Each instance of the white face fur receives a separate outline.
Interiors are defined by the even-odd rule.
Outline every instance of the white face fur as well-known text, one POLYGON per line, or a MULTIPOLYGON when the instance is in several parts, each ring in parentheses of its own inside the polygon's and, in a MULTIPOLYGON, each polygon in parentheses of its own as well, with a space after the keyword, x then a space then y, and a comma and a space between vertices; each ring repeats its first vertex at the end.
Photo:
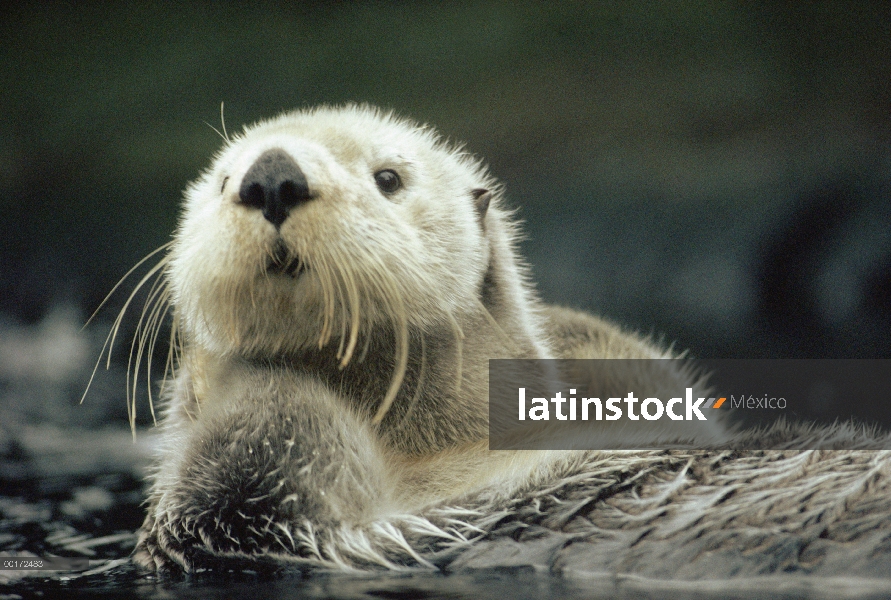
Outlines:
POLYGON ((363 334, 380 324, 410 325, 426 329, 448 326, 462 312, 474 310, 489 257, 485 228, 475 208, 473 190, 495 185, 479 163, 442 143, 432 131, 361 106, 294 112, 253 126, 225 145, 207 172, 187 189, 183 216, 173 245, 168 273, 176 311, 188 340, 209 352, 224 354, 267 355, 295 351, 363 334), (273 149, 280 149, 298 165, 313 197, 293 207, 278 228, 259 208, 245 204, 240 192, 244 178, 261 155, 273 149), (389 169, 398 175, 401 185, 392 193, 381 189, 375 175, 389 169))

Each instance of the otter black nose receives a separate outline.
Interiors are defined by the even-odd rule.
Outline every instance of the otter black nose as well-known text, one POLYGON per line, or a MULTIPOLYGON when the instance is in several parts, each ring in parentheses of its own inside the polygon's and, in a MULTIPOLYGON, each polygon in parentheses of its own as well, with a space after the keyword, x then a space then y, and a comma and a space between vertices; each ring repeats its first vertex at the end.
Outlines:
POLYGON ((263 216, 277 228, 285 221, 291 209, 301 203, 312 199, 305 175, 291 156, 281 149, 272 149, 263 153, 248 170, 241 183, 239 194, 241 204, 262 210, 263 216))

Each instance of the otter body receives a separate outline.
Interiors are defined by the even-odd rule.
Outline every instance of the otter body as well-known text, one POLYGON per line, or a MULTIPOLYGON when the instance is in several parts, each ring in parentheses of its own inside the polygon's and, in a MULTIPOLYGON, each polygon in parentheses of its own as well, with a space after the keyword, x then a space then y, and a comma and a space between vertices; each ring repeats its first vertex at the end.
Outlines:
MULTIPOLYGON (((671 513, 660 472, 677 483, 696 471, 695 463, 730 460, 719 453, 492 452, 488 450, 488 360, 494 358, 664 358, 670 353, 591 315, 541 304, 515 251, 517 229, 503 203, 500 187, 481 164, 428 129, 364 106, 296 111, 252 127, 226 144, 207 172, 187 189, 183 216, 164 265, 164 296, 172 307, 180 359, 166 399, 161 450, 135 560, 150 569, 191 571, 215 559, 238 558, 303 563, 338 568, 441 566, 506 522, 503 515, 546 498, 573 498, 575 513, 558 501, 552 515, 528 515, 521 527, 547 526, 554 535, 593 539, 608 527, 586 512, 642 484, 623 483, 636 478, 665 496, 652 515, 671 513), (594 528, 569 526, 579 516, 594 528)), ((888 457, 869 463, 887 481, 888 457)), ((720 438, 725 430, 717 423, 711 433, 720 438)), ((699 385, 691 379, 664 384, 699 385)))

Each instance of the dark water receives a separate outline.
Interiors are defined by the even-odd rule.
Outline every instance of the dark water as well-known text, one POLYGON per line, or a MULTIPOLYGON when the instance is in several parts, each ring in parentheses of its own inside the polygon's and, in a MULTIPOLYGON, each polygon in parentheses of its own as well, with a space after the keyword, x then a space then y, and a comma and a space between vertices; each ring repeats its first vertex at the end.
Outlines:
POLYGON ((245 572, 193 577, 186 581, 161 581, 138 573, 131 567, 119 567, 101 575, 90 575, 68 581, 58 579, 21 583, 13 590, 24 598, 38 597, 41 592, 47 597, 164 599, 169 598, 251 598, 311 599, 322 598, 356 599, 463 598, 551 598, 615 597, 613 590, 582 587, 560 579, 528 572, 502 572, 461 575, 426 574, 369 576, 347 576, 339 574, 285 574, 270 578, 245 572))

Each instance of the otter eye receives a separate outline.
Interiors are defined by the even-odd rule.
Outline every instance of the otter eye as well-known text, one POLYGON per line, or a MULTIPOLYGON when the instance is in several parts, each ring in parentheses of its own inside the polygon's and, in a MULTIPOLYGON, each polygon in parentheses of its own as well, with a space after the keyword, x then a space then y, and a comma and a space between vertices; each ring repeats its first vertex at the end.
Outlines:
POLYGON ((394 171, 390 169, 386 169, 375 173, 374 177, 377 185, 382 192, 386 194, 391 194, 398 190, 401 186, 401 181, 399 175, 394 171))
POLYGON ((225 189, 225 187, 229 179, 229 176, 226 176, 223 180, 221 188, 220 193, 223 193, 225 189))

